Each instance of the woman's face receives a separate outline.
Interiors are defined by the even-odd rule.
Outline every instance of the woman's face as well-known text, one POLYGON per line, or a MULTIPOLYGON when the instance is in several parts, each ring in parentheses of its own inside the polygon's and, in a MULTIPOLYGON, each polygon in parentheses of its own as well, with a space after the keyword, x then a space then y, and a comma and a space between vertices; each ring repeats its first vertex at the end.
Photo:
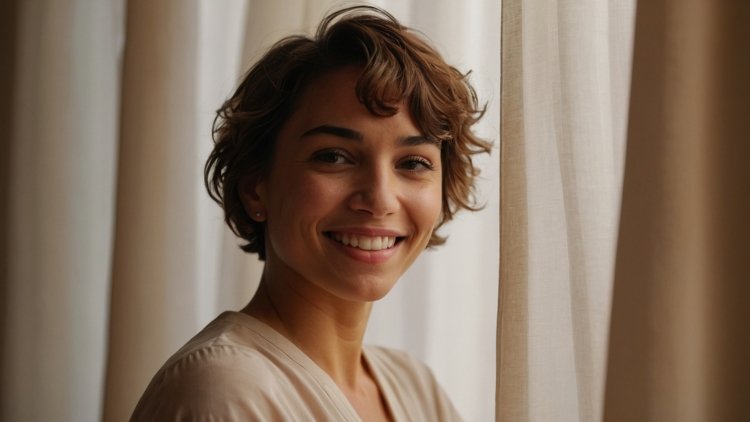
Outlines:
POLYGON ((358 68, 344 68, 329 73, 311 83, 300 98, 295 112, 281 129, 277 139, 270 173, 245 196, 247 209, 263 211, 266 222, 266 277, 283 277, 286 282, 296 283, 305 289, 351 301, 372 301, 383 297, 425 248, 441 213, 442 173, 439 146, 425 138, 414 123, 404 104, 394 116, 381 117, 370 114, 354 95, 358 68))

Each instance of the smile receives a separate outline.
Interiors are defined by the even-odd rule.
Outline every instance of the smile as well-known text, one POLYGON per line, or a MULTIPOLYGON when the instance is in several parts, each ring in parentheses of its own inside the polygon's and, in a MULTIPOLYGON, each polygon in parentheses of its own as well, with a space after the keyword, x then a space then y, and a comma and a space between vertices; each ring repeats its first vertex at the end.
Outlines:
POLYGON ((402 239, 394 236, 372 236, 358 235, 349 233, 333 232, 327 232, 327 236, 345 246, 356 248, 367 251, 376 251, 389 249, 391 248, 402 239))

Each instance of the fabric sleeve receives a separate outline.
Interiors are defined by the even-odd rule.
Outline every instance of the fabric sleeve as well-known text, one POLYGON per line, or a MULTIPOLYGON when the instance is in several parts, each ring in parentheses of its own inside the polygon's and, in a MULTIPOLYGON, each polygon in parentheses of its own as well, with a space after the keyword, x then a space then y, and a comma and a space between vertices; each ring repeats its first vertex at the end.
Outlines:
POLYGON ((241 420, 246 421, 273 420, 286 420, 291 410, 298 416, 306 411, 291 400, 289 388, 279 381, 284 379, 274 372, 274 368, 266 364, 261 357, 250 354, 245 350, 230 346, 211 346, 197 350, 162 368, 150 383, 131 417, 131 421, 218 421, 241 420))

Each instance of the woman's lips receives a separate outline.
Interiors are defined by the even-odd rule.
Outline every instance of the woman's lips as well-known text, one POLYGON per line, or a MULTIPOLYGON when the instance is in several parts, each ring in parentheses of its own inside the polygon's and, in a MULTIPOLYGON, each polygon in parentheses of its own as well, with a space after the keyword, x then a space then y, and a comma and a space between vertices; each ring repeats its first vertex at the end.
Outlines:
POLYGON ((376 251, 393 248, 397 240, 397 236, 371 236, 342 232, 330 232, 330 237, 343 245, 368 251, 376 251))
POLYGON ((388 231, 386 235, 374 235, 355 233, 348 231, 332 231, 325 232, 325 236, 333 243, 336 248, 351 258, 366 263, 375 264, 384 262, 394 255, 404 237, 402 236, 394 236, 395 232, 388 231))

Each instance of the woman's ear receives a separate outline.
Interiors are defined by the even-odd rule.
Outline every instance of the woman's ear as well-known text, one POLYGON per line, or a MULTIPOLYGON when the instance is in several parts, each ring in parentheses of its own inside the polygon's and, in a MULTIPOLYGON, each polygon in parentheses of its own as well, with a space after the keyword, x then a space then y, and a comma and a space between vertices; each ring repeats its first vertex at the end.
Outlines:
POLYGON ((262 222, 266 220, 266 213, 267 209, 266 204, 267 199, 266 196, 265 182, 261 177, 247 175, 241 179, 239 187, 239 195, 245 211, 250 218, 257 222, 262 222))

